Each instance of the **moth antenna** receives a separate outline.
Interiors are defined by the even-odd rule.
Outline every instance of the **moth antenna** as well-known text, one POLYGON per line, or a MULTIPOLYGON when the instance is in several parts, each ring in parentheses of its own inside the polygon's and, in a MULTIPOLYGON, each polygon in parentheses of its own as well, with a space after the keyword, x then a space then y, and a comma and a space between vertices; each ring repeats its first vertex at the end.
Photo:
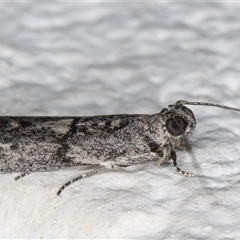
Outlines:
POLYGON ((239 108, 235 108, 222 105, 214 103, 202 102, 192 102, 184 100, 180 100, 176 102, 176 105, 195 105, 210 106, 222 108, 236 111, 240 111, 240 109, 239 108))

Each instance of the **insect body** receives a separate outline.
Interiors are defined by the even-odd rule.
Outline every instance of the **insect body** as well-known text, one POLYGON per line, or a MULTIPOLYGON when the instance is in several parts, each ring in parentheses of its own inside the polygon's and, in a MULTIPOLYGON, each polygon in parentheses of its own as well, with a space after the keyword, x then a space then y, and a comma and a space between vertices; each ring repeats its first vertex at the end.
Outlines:
POLYGON ((215 105, 207 103, 198 103, 183 101, 179 101, 174 105, 170 105, 159 113, 151 115, 114 115, 83 117, 0 117, 0 172, 21 172, 22 174, 14 179, 16 180, 34 171, 47 170, 54 170, 62 168, 86 164, 91 165, 99 165, 99 168, 73 179, 62 186, 57 193, 58 196, 65 187, 80 179, 94 174, 105 169, 115 169, 119 167, 125 167, 150 161, 154 161, 161 165, 168 160, 177 172, 189 177, 194 176, 194 174, 183 171, 177 165, 176 153, 173 148, 188 149, 184 143, 187 136, 193 133, 196 123, 194 116, 191 110, 184 106, 184 104, 201 105, 208 105, 229 108, 222 105, 215 105))

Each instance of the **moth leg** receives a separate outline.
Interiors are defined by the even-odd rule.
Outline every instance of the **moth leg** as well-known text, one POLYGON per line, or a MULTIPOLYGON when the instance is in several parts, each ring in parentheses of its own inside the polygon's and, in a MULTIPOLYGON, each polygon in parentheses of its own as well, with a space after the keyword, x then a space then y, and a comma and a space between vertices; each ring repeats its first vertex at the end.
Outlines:
POLYGON ((176 154, 174 150, 170 150, 170 159, 169 159, 171 164, 176 171, 182 174, 187 177, 192 177, 196 175, 193 173, 188 173, 180 169, 177 165, 177 159, 176 154))
POLYGON ((25 176, 30 174, 30 172, 26 172, 24 173, 23 173, 19 175, 14 178, 15 181, 19 180, 21 178, 25 177, 25 176))
POLYGON ((62 187, 58 190, 57 195, 58 197, 64 189, 71 184, 79 180, 93 175, 97 173, 106 169, 106 167, 104 166, 100 166, 100 167, 92 171, 90 171, 80 175, 81 176, 76 177, 62 185, 62 187))
POLYGON ((161 166, 162 165, 167 161, 168 157, 168 152, 167 148, 162 148, 157 151, 159 157, 157 161, 157 164, 161 166))
POLYGON ((182 150, 186 150, 187 151, 191 150, 191 147, 188 142, 186 138, 182 137, 181 137, 177 139, 175 143, 176 147, 182 150))

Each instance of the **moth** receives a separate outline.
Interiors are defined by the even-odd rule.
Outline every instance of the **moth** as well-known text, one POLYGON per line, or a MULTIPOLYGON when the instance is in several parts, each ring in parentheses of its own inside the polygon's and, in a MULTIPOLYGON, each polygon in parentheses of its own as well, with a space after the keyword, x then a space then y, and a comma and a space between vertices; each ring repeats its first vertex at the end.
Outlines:
POLYGON ((212 103, 202 102, 192 102, 180 100, 175 103, 165 108, 160 112, 152 115, 140 114, 129 115, 127 114, 79 117, 0 117, 0 172, 6 173, 13 172, 22 173, 14 179, 17 180, 35 171, 52 170, 81 165, 98 165, 97 169, 85 173, 63 184, 57 193, 58 196, 69 185, 83 178, 90 176, 106 169, 115 169, 134 165, 152 161, 161 165, 168 160, 175 170, 186 177, 192 177, 196 174, 186 172, 180 169, 177 165, 177 159, 175 151, 175 147, 185 150, 189 148, 186 142, 186 138, 193 133, 196 126, 196 121, 193 112, 184 105, 201 105, 217 107, 240 111, 240 109, 234 108, 212 103))

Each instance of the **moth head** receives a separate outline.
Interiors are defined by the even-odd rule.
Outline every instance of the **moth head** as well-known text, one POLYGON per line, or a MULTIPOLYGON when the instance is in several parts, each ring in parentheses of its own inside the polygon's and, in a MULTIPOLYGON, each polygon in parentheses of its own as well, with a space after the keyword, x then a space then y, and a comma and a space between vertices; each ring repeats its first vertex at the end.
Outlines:
POLYGON ((184 100, 179 100, 173 105, 169 105, 168 108, 163 109, 160 114, 161 114, 163 121, 168 132, 172 137, 178 137, 184 135, 186 136, 192 134, 196 126, 196 121, 193 112, 188 108, 183 105, 190 105, 209 106, 216 107, 236 111, 240 111, 240 109, 238 108, 230 107, 214 103, 202 102, 192 102, 184 100))
POLYGON ((193 112, 182 104, 177 104, 177 103, 174 105, 169 105, 167 110, 167 108, 166 108, 161 111, 161 115, 167 131, 172 137, 178 137, 183 136, 181 135, 187 136, 192 134, 196 126, 196 121, 193 112))

